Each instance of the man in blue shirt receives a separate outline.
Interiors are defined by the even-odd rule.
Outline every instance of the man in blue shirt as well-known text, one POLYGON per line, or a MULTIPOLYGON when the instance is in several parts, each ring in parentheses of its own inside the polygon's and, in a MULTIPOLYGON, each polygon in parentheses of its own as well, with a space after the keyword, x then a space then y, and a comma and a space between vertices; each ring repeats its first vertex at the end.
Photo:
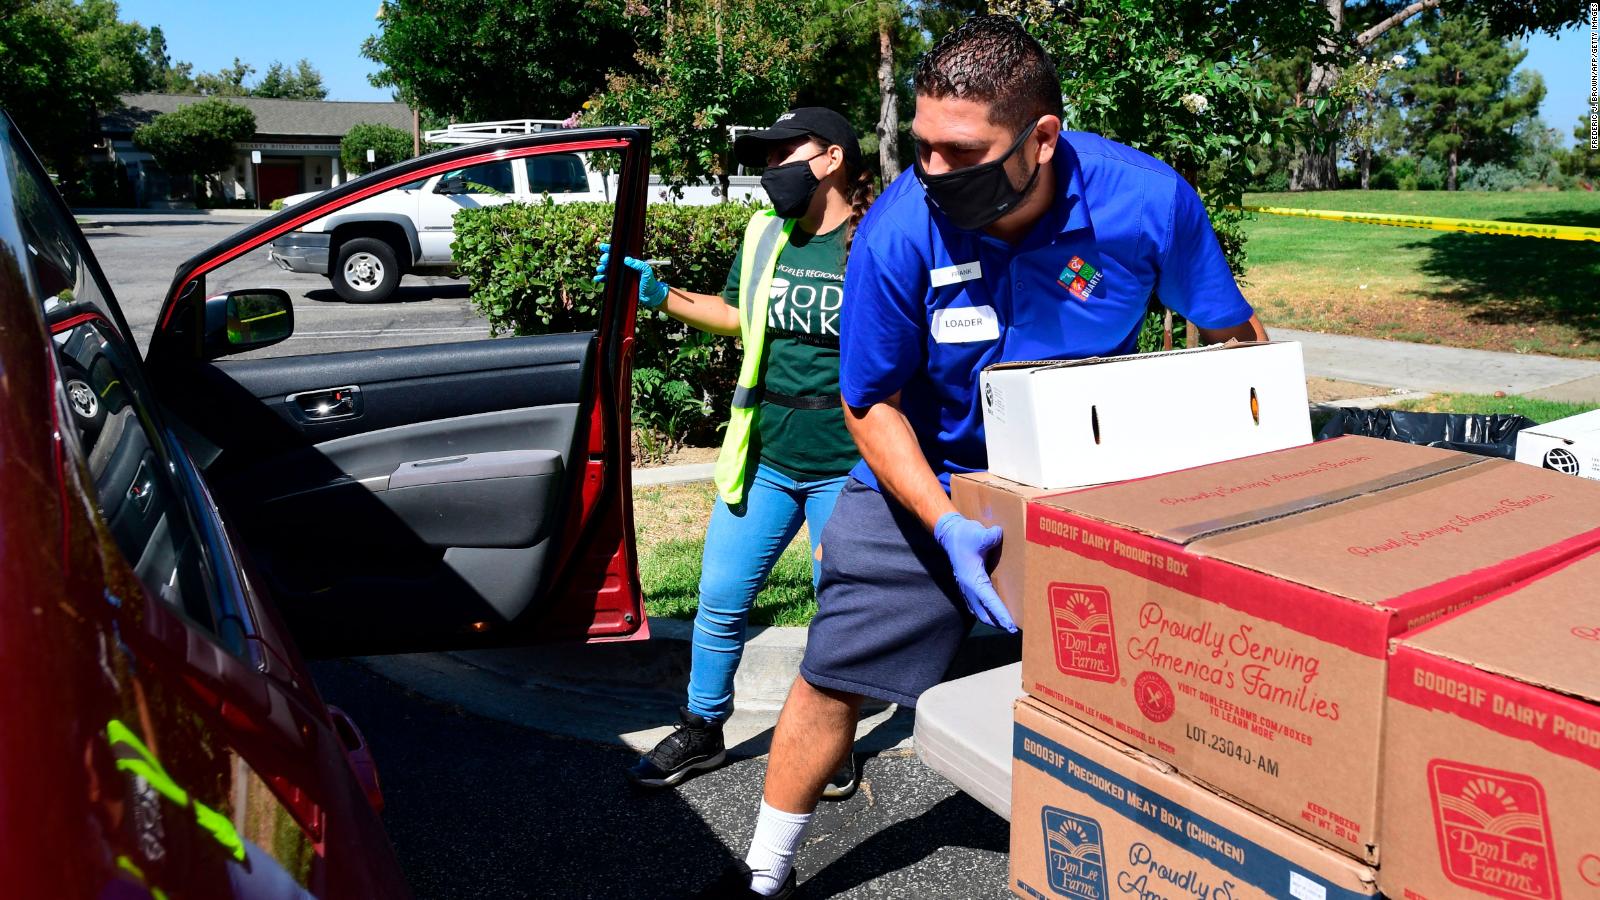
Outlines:
POLYGON ((825 784, 850 751, 861 701, 868 696, 909 706, 943 676, 974 619, 1015 631, 987 576, 986 561, 1002 535, 956 513, 948 495, 950 474, 986 469, 978 379, 982 368, 1001 361, 1079 358, 1132 352, 1152 294, 1198 327, 1204 343, 1266 337, 1229 270, 1199 197, 1173 169, 1148 155, 1098 136, 1061 131, 1061 89, 1051 59, 1014 19, 983 15, 958 26, 927 54, 916 70, 916 178, 899 178, 872 207, 857 233, 847 268, 841 330, 841 389, 848 426, 863 456, 824 531, 818 605, 802 666, 776 727, 757 829, 744 864, 733 868, 706 896, 786 896, 794 884, 792 860, 825 784))

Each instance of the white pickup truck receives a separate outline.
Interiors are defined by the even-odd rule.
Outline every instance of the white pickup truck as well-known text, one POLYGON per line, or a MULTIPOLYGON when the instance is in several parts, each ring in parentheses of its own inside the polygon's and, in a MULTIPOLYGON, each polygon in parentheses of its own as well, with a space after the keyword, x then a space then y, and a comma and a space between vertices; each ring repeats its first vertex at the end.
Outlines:
MULTIPOLYGON (((453 275, 453 219, 457 211, 514 202, 535 202, 547 197, 556 202, 609 202, 614 193, 614 178, 590 168, 584 154, 558 153, 522 159, 489 162, 445 172, 399 187, 347 207, 287 234, 270 244, 270 258, 284 270, 328 276, 340 298, 354 302, 380 302, 392 295, 403 274, 453 275)), ((436 145, 473 143, 515 133, 546 130, 561 124, 533 119, 458 125, 428 133, 425 140, 436 145)), ((712 185, 691 186, 675 194, 651 176, 650 201, 706 205, 724 200, 712 185)), ((756 176, 737 175, 730 178, 729 200, 767 200, 756 176)), ((285 197, 286 207, 312 196, 314 192, 285 197)))

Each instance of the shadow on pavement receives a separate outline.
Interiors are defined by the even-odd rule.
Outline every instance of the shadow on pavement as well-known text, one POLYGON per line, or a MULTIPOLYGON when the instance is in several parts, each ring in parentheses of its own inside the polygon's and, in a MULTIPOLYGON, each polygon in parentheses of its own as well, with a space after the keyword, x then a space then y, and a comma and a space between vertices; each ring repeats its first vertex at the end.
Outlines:
POLYGON ((961 847, 997 853, 1008 853, 1009 832, 1004 822, 972 798, 958 793, 942 800, 917 817, 890 824, 868 837, 801 883, 796 893, 796 900, 817 900, 838 895, 937 855, 946 848, 961 847))
MULTIPOLYGON (((1473 319, 1493 324, 1534 324, 1545 322, 1566 324, 1575 328, 1585 340, 1600 340, 1600 254, 1592 242, 1451 232, 1441 234, 1428 241, 1404 245, 1404 249, 1425 249, 1428 253, 1420 265, 1423 273, 1454 283, 1444 293, 1444 300, 1469 308, 1473 319)), ((1575 210, 1531 214, 1514 220, 1566 226, 1600 227, 1600 213, 1575 210)))
POLYGON ((309 300, 325 303, 337 303, 361 306, 376 306, 422 302, 443 299, 465 299, 470 297, 470 285, 464 281, 445 284, 400 284, 390 297, 380 302, 372 303, 357 301, 348 301, 341 297, 332 288, 323 288, 306 291, 303 296, 309 300))

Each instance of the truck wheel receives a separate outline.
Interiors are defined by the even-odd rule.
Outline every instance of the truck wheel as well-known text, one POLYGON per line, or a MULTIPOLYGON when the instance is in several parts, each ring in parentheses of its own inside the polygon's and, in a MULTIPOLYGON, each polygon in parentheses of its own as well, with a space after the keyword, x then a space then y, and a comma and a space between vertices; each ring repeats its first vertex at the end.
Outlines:
POLYGON ((340 297, 351 302, 380 302, 389 298, 398 284, 402 272, 394 249, 383 240, 363 237, 345 241, 340 245, 335 264, 330 276, 334 288, 340 297))

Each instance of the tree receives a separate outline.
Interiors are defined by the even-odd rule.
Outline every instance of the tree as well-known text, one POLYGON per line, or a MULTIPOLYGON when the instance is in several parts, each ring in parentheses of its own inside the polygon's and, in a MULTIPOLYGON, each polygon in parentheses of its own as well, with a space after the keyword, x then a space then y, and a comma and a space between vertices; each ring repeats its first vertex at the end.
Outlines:
POLYGON ((158 164, 171 176, 204 177, 219 172, 233 164, 235 143, 246 140, 254 134, 256 125, 254 114, 241 105, 218 98, 209 98, 182 106, 171 112, 158 115, 151 122, 135 129, 134 144, 152 155, 158 164))
POLYGON ((1572 134, 1577 144, 1561 154, 1560 165, 1562 173, 1590 183, 1600 178, 1600 151, 1592 148, 1591 120, 1587 114, 1578 116, 1572 134))
POLYGON ((1460 16, 1448 18, 1430 16, 1417 33, 1426 46, 1414 65, 1400 73, 1400 92, 1408 107, 1406 125, 1411 152, 1432 156, 1447 163, 1446 190, 1457 190, 1459 163, 1509 162, 1515 154, 1518 128, 1535 115, 1544 93, 1542 80, 1512 80, 1514 70, 1528 52, 1494 34, 1485 21, 1460 16))
POLYGON ((676 186, 715 177, 725 193, 733 167, 729 126, 769 123, 790 106, 809 66, 816 57, 827 23, 817 15, 812 3, 759 0, 682 0, 664 6, 659 18, 640 2, 630 16, 646 37, 639 42, 660 48, 637 54, 638 73, 612 73, 583 116, 585 123, 643 122, 653 128, 653 152, 658 171, 676 186))
POLYGON ((1433 11, 1448 17, 1463 16, 1480 20, 1494 36, 1516 37, 1535 31, 1553 32, 1582 20, 1580 5, 1557 0, 1522 0, 1512 3, 1495 0, 1321 0, 1331 31, 1314 45, 1313 63, 1295 103, 1313 112, 1315 126, 1302 144, 1291 185, 1296 191, 1337 188, 1338 136, 1344 109, 1329 98, 1344 65, 1369 53, 1378 39, 1422 13, 1433 11))
POLYGON ((1009 11, 1025 13, 1024 23, 1052 55, 1061 76, 1067 127, 1093 131, 1149 153, 1171 165, 1196 187, 1206 204, 1223 249, 1236 273, 1244 267, 1242 214, 1235 209, 1256 167, 1255 152, 1270 148, 1294 128, 1300 111, 1276 102, 1271 83, 1257 66, 1275 52, 1286 56, 1317 42, 1323 25, 1315 7, 1304 4, 1253 5, 1213 3, 1208 0, 1176 0, 1160 6, 1131 0, 1080 0, 1072 6, 1016 0, 1009 11))
POLYGON ((631 71, 636 45, 623 7, 643 6, 641 0, 383 0, 379 15, 379 32, 365 41, 361 53, 383 67, 369 79, 377 87, 395 86, 404 102, 442 115, 466 119, 565 118, 604 84, 606 73, 631 71))
POLYGON ((307 100, 324 100, 328 93, 319 71, 307 59, 301 58, 292 71, 280 62, 274 61, 258 83, 250 91, 250 95, 258 97, 307 100))
POLYGON ((413 145, 412 134, 389 125, 364 123, 353 126, 341 140, 340 149, 341 161, 346 170, 354 174, 364 174, 410 158, 413 145), (369 148, 374 151, 375 159, 373 163, 367 163, 366 152, 369 148))
POLYGON ((241 62, 239 58, 235 57, 232 66, 223 68, 214 73, 202 73, 192 78, 195 92, 205 96, 238 97, 251 95, 250 89, 245 86, 245 82, 255 71, 254 67, 241 62))

